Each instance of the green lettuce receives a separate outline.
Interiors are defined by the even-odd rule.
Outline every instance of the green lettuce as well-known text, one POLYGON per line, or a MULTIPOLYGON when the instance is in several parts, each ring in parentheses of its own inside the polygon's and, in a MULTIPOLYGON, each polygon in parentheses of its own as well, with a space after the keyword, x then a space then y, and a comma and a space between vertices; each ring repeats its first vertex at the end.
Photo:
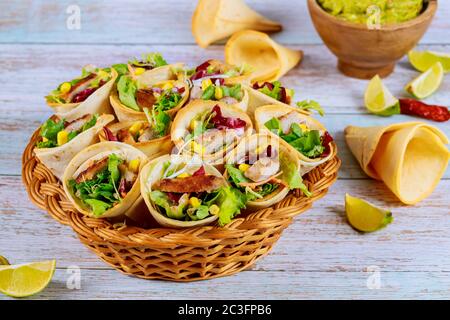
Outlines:
POLYGON ((175 206, 171 204, 171 202, 166 193, 156 190, 158 191, 154 191, 150 192, 150 199, 158 206, 163 209, 168 218, 174 219, 181 220, 185 217, 184 210, 187 205, 187 203, 180 203, 179 205, 175 206))
POLYGON ((303 110, 309 111, 310 110, 314 110, 318 112, 320 116, 324 116, 325 113, 323 109, 319 103, 313 100, 304 100, 296 103, 297 107, 303 110))
POLYGON ((236 188, 228 187, 222 187, 219 192, 217 203, 220 209, 219 216, 219 225, 223 226, 231 222, 233 218, 239 214, 246 206, 247 199, 245 195, 236 188))
POLYGON ((140 111, 140 109, 136 101, 136 91, 138 90, 136 82, 130 77, 128 76, 121 76, 117 84, 117 89, 119 94, 119 98, 121 102, 122 103, 126 106, 136 111, 140 111))

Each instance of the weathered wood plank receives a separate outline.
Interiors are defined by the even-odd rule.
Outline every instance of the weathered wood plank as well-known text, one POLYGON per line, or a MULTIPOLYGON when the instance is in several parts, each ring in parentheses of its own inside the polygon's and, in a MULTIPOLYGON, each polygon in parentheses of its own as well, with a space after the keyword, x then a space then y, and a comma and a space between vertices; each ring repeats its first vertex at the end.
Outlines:
MULTIPOLYGON (((447 191, 450 186, 450 180, 442 181, 435 191, 430 197, 414 207, 401 205, 382 183, 369 180, 344 180, 333 185, 326 197, 316 202, 313 208, 297 218, 293 224, 288 228, 270 254, 255 265, 252 270, 265 271, 324 271, 328 272, 337 271, 359 272, 368 266, 375 265, 387 271, 450 271, 450 258, 448 251, 450 240, 447 233, 450 228, 447 191), (346 223, 344 209, 344 197, 346 193, 365 198, 377 204, 392 209, 395 221, 385 229, 372 234, 362 234, 355 231, 346 223)), ((85 268, 109 268, 79 242, 70 228, 59 224, 42 211, 34 207, 27 197, 18 177, 4 177, 0 178, 0 224, 2 228, 2 237, 0 237, 0 253, 15 263, 56 258, 60 267, 75 265, 85 268)))
MULTIPOLYGON (((193 44, 194 40, 191 33, 191 16, 197 1, 172 0, 168 1, 153 1, 149 3, 141 0, 121 1, 117 0, 109 1, 104 0, 98 1, 81 0, 76 2, 81 11, 81 30, 69 30, 66 25, 70 14, 66 12, 67 8, 74 3, 68 0, 48 1, 25 0, 12 2, 4 1, 0 3, 0 42, 5 43, 103 43, 126 44, 132 43, 149 44, 193 44)), ((282 0, 274 1, 248 0, 247 3, 253 8, 272 19, 283 22, 284 31, 274 35, 275 39, 284 43, 298 44, 322 43, 315 31, 310 19, 306 5, 306 1, 298 1, 282 0)), ((440 1, 438 11, 429 31, 423 39, 421 43, 450 43, 449 31, 450 25, 448 18, 450 14, 450 4, 446 1, 440 1)))
MULTIPOLYGON (((293 271, 277 272, 254 272, 248 271, 229 277, 191 283, 176 283, 157 281, 147 281, 135 278, 119 275, 114 270, 81 270, 81 289, 67 289, 67 282, 71 274, 65 269, 58 269, 55 273, 53 280, 45 290, 31 299, 153 299, 168 299, 191 300, 214 299, 236 300, 271 299, 373 299, 448 299, 450 295, 450 278, 448 272, 385 272, 381 268, 379 289, 369 289, 367 284, 369 277, 376 278, 375 274, 362 271, 356 272, 297 272, 293 271)), ((4 295, 0 299, 7 299, 4 295)), ((176 309, 168 312, 176 312, 176 309)))

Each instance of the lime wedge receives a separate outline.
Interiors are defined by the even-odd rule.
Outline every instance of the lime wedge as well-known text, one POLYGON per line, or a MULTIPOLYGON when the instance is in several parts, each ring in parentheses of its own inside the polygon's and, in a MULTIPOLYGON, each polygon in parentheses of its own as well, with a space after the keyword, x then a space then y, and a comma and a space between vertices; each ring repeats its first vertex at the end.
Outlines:
POLYGON ((37 293, 43 290, 50 282, 55 270, 56 263, 55 259, 50 261, 36 262, 27 264, 13 265, 6 265, 0 266, 0 292, 12 297, 26 297, 37 293))
POLYGON ((364 96, 366 108, 372 113, 382 116, 389 116, 400 113, 400 107, 398 99, 391 94, 378 75, 376 75, 369 83, 364 96))
POLYGON ((389 224, 393 221, 392 213, 390 211, 381 209, 376 207, 368 202, 358 198, 346 194, 345 201, 345 205, 347 217, 348 221, 352 227, 360 231, 365 232, 371 232, 376 231, 383 228, 389 224))
POLYGON ((423 99, 433 94, 440 86, 442 82, 444 73, 443 67, 440 62, 436 62, 436 63, 418 77, 406 85, 405 90, 411 94, 415 97, 419 99, 423 99))
POLYGON ((413 67, 419 71, 424 72, 437 62, 441 62, 445 72, 450 72, 450 54, 431 51, 409 51, 408 56, 409 60, 413 67))

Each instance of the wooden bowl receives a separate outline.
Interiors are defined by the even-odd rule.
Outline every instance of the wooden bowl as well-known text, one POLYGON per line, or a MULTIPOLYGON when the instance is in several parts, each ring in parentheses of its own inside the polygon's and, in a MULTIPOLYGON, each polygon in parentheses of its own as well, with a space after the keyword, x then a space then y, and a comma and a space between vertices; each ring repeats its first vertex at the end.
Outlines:
POLYGON ((429 27, 437 9, 437 0, 430 0, 426 1, 424 10, 419 16, 409 21, 392 25, 384 25, 377 29, 369 29, 366 24, 361 24, 344 21, 328 13, 314 0, 308 0, 308 7, 314 26, 325 44, 338 58, 338 69, 347 76, 363 79, 369 79, 376 75, 386 77, 394 70, 396 62, 412 49, 413 49, 429 27))

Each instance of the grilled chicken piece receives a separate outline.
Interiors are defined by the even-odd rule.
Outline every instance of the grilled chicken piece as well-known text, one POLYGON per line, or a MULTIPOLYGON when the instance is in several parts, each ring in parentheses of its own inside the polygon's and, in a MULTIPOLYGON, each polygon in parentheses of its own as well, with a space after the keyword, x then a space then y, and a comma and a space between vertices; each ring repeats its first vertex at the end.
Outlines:
POLYGON ((89 114, 87 114, 83 116, 72 121, 68 122, 65 123, 65 130, 69 132, 76 131, 80 130, 86 122, 90 120, 92 116, 89 114))
POLYGON ((155 190, 159 190, 164 192, 185 193, 194 193, 207 192, 209 193, 219 188, 224 185, 224 181, 219 177, 211 175, 201 175, 197 176, 192 176, 184 178, 164 179, 158 181, 151 187, 155 190))
POLYGON ((79 174, 77 178, 75 179, 76 183, 79 183, 85 181, 92 180, 96 175, 98 173, 108 166, 108 157, 103 158, 103 159, 96 161, 85 170, 79 174))
POLYGON ((120 142, 123 142, 129 144, 134 144, 135 142, 134 138, 130 132, 126 129, 122 129, 117 132, 117 137, 120 142))
POLYGON ((148 141, 153 140, 154 136, 154 133, 152 129, 150 128, 146 128, 143 133, 139 136, 138 141, 140 142, 144 142, 148 141))
POLYGON ((297 112, 293 111, 292 111, 288 113, 279 118, 281 125, 281 126, 283 133, 287 134, 289 133, 291 129, 291 125, 294 123, 300 124, 305 122, 297 112))
POLYGON ((84 90, 88 88, 91 83, 96 77, 97 76, 94 72, 83 79, 73 86, 72 85, 71 91, 66 95, 68 96, 62 96, 65 100, 70 102, 77 94, 84 90))
POLYGON ((150 89, 138 89, 136 93, 136 101, 138 105, 141 109, 146 108, 152 108, 156 101, 157 100, 153 93, 154 92, 150 89))
POLYGON ((262 158, 258 160, 245 171, 244 175, 249 179, 255 182, 259 182, 267 179, 275 175, 279 171, 280 167, 280 163, 278 159, 273 159, 266 157, 267 158, 262 158))
POLYGON ((196 99, 200 99, 202 95, 203 91, 202 91, 201 87, 197 86, 193 86, 190 93, 190 100, 196 99))
POLYGON ((197 143, 205 147, 205 153, 210 154, 215 152, 221 149, 224 145, 228 145, 235 141, 238 137, 242 135, 243 131, 242 130, 234 129, 221 130, 217 129, 210 129, 195 139, 197 143))

